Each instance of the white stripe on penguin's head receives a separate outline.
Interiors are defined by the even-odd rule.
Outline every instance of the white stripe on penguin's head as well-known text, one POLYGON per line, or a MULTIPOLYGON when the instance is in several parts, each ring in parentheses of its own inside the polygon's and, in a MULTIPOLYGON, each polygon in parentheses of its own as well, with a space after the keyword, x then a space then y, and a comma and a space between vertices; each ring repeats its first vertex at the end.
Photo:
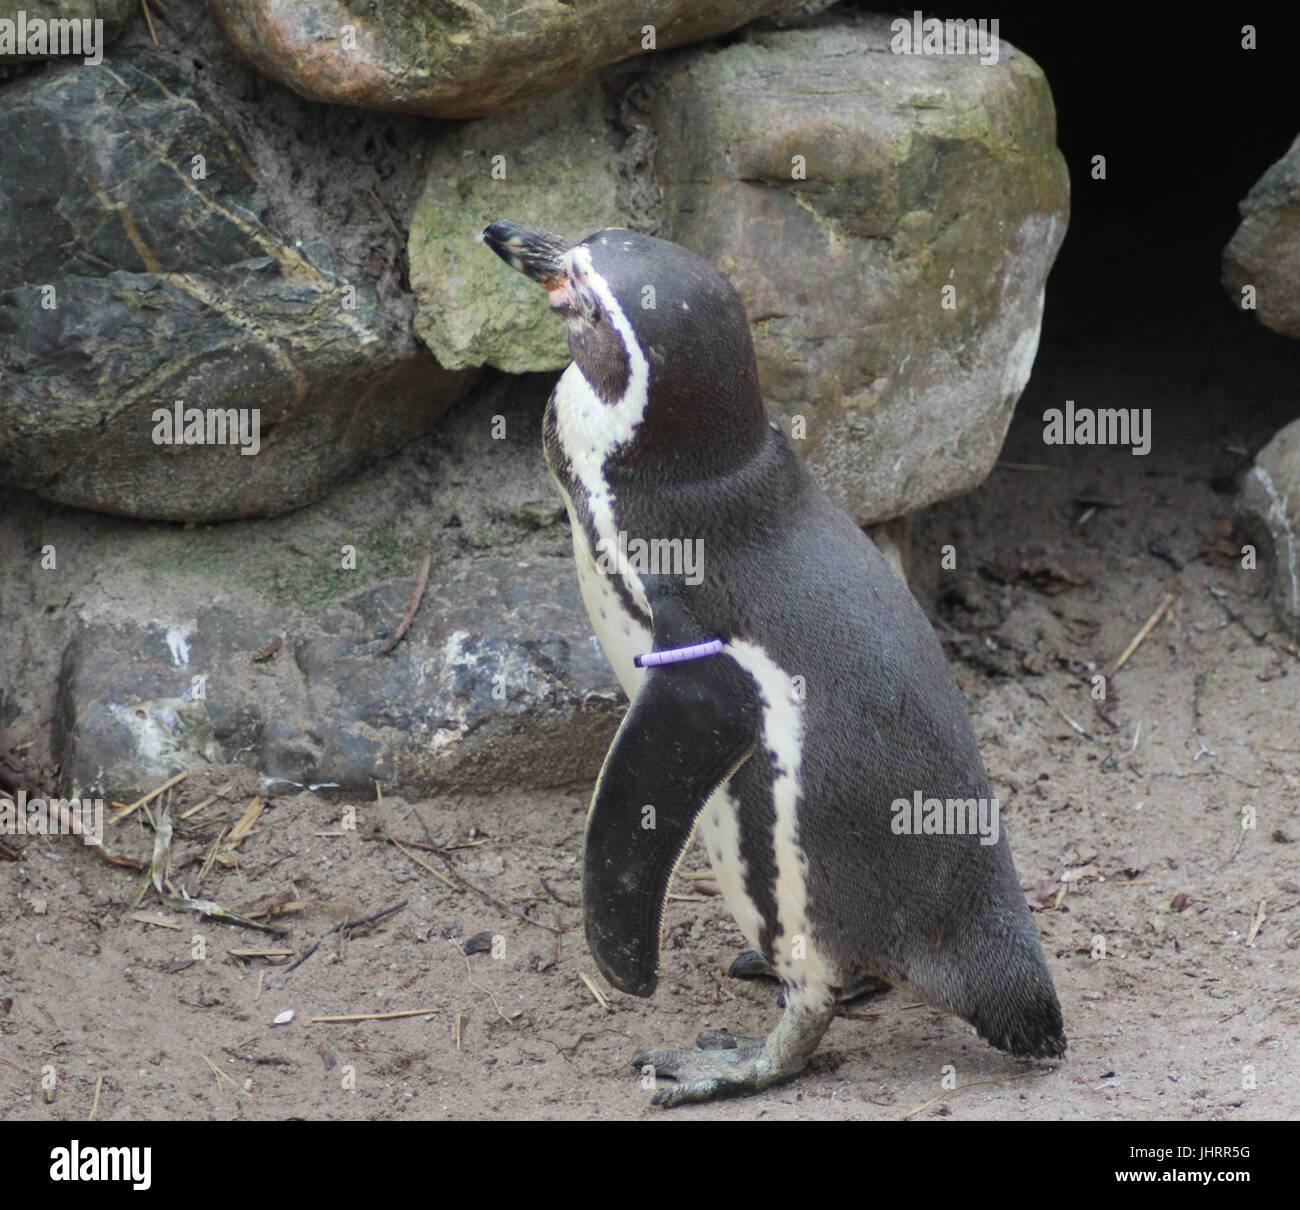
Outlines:
MULTIPOLYGON (((593 266, 590 250, 587 246, 579 245, 566 254, 567 267, 576 287, 580 291, 585 287, 596 297, 621 341, 628 361, 628 380, 621 399, 609 402, 616 410, 634 413, 625 418, 631 421, 628 437, 644 417, 649 383, 649 366, 633 328, 608 282, 593 266)), ((579 324, 585 321, 580 317, 572 317, 569 324, 579 324)))
MULTIPOLYGON (((598 301, 627 356, 627 383, 619 399, 604 399, 584 374, 577 360, 562 374, 553 396, 556 434, 574 480, 573 493, 583 496, 593 532, 591 544, 612 543, 617 550, 618 530, 611 487, 605 476, 606 461, 616 451, 630 443, 645 417, 648 397, 649 366, 632 329, 608 282, 593 268, 587 247, 579 246, 566 254, 566 265, 575 293, 586 292, 598 301)), ((634 570, 619 568, 624 584, 638 608, 648 618, 650 610, 643 582, 634 570)))

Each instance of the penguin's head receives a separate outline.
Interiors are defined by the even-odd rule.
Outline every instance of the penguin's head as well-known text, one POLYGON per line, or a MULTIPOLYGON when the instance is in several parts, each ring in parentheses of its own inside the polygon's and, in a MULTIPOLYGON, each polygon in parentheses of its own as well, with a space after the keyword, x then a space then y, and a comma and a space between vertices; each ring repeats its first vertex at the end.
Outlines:
POLYGON ((481 239, 507 263, 547 289, 551 305, 566 321, 571 357, 595 395, 606 407, 635 410, 639 419, 634 447, 641 458, 658 453, 674 457, 689 446, 745 453, 760 439, 765 424, 753 347, 743 302, 731 283, 707 260, 674 243, 622 229, 604 229, 575 244, 549 233, 508 222, 496 222, 484 229, 481 239))

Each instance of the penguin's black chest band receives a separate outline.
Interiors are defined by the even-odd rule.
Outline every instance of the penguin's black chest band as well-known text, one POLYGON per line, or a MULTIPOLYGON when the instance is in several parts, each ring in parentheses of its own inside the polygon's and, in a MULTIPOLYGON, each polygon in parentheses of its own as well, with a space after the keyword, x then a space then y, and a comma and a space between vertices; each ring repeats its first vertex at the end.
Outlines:
POLYGON ((723 640, 716 638, 705 642, 645 653, 634 657, 634 665, 641 668, 672 664, 703 658, 722 652, 724 645, 723 640))

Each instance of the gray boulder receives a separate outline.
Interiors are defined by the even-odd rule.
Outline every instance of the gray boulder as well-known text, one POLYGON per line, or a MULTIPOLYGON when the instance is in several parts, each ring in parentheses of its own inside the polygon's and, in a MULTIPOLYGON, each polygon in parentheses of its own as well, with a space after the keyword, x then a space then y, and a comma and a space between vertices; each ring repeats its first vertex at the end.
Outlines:
POLYGON ((1300 419, 1281 429, 1258 455, 1254 466, 1243 479, 1237 501, 1237 518, 1240 525, 1271 561, 1274 576, 1273 603, 1279 619, 1292 635, 1300 637, 1300 419))
POLYGON ((1003 41, 997 64, 984 66, 976 56, 891 55, 888 18, 845 16, 816 28, 758 32, 718 53, 679 54, 648 90, 647 121, 658 137, 655 161, 670 237, 704 254, 730 276, 748 304, 764 397, 831 498, 861 523, 885 520, 975 487, 992 468, 1037 351, 1046 278, 1063 237, 1068 213, 1068 175, 1055 141, 1055 116, 1047 83, 1036 63, 1003 41))
POLYGON ((402 794, 579 784, 593 777, 618 721, 619 690, 585 621, 569 558, 486 557, 445 569, 429 583, 418 623, 390 656, 383 653, 383 638, 404 614, 412 581, 380 583, 330 606, 316 620, 300 620, 279 651, 263 664, 252 661, 283 621, 261 602, 231 599, 226 606, 202 606, 168 626, 124 616, 114 624, 82 622, 66 651, 57 684, 59 706, 52 740, 70 793, 91 791, 129 801, 177 772, 226 763, 244 763, 269 780, 370 791, 376 781, 402 794))
POLYGON ((1287 336, 1300 337, 1300 136, 1283 156, 1266 171, 1239 206, 1243 221, 1225 249, 1223 261, 1224 284, 1235 304, 1242 307, 1244 286, 1254 286, 1257 316, 1266 326, 1287 336))
MULTIPOLYGON (((265 185, 263 171, 313 179, 302 163, 260 157, 270 136, 260 134, 259 166, 172 56, 124 45, 99 66, 59 65, 0 91, 0 124, 15 135, 0 142, 0 355, 5 385, 0 397, 0 478, 60 502, 133 517, 200 520, 272 514, 301 506, 362 465, 425 430, 467 393, 475 375, 445 371, 416 340, 411 329, 411 301, 397 278, 403 244, 365 172, 351 189, 321 190, 286 201, 282 184, 265 185), (243 456, 226 425, 241 419, 253 456, 243 456), (186 424, 177 432, 166 420, 179 401, 186 424), (348 224, 368 235, 331 238, 348 224)), ((250 107, 233 99, 221 112, 243 122, 250 107)))

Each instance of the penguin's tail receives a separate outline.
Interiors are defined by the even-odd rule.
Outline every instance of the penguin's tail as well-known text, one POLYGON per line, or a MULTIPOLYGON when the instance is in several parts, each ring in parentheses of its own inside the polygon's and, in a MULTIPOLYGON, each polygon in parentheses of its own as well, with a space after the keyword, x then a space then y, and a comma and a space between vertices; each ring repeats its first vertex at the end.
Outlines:
POLYGON ((937 939, 912 953, 910 962, 896 973, 922 997, 969 1022, 992 1046, 1020 1057, 1044 1059, 1062 1056, 1067 1046, 1061 1010, 1033 922, 1022 898, 1018 903, 1008 896, 966 908, 956 924, 951 917, 937 928, 937 939))
POLYGON ((982 1006, 967 1018, 982 1036, 994 1046, 1019 1057, 1039 1059, 1057 1058, 1065 1053, 1067 1046, 1060 1006, 1049 979, 1044 985, 1012 988, 1009 1002, 998 1002, 990 1006, 982 1006))
POLYGON ((997 928, 983 931, 966 971, 963 1004, 954 1007, 991 1045, 1019 1057, 1042 1059, 1061 1057, 1067 1046, 1061 1009, 1034 927, 1026 912, 1016 911, 997 928))

